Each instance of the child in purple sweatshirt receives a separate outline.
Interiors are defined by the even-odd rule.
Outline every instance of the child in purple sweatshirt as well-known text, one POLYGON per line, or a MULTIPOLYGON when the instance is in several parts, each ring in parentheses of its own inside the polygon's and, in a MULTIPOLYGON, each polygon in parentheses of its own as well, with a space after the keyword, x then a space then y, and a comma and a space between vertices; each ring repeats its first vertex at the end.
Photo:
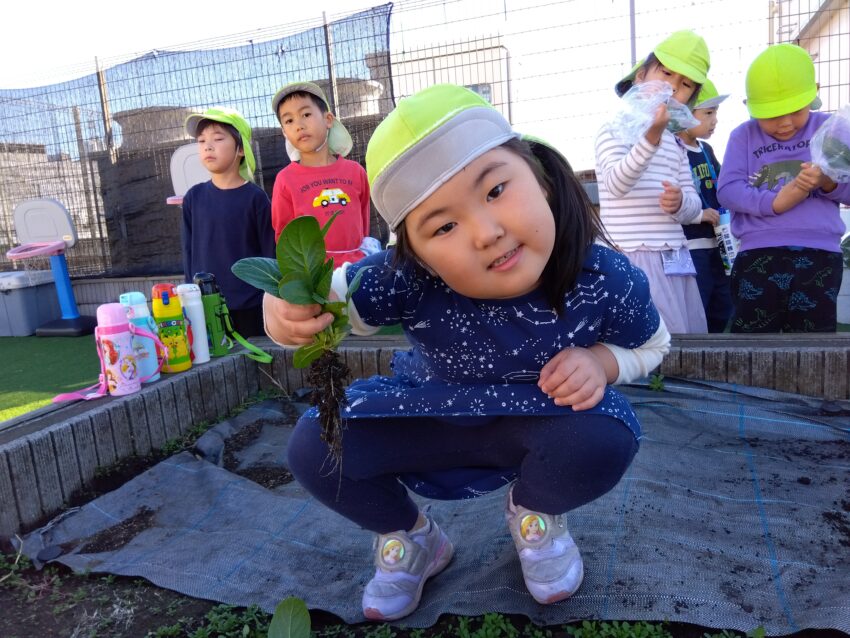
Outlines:
POLYGON ((752 62, 746 77, 747 107, 752 119, 738 126, 729 137, 718 187, 718 202, 731 211, 733 233, 742 243, 732 271, 732 292, 734 304, 731 332, 833 332, 836 328, 836 300, 842 277, 840 242, 845 227, 839 215, 839 203, 850 203, 850 184, 836 184, 812 164, 809 146, 812 136, 828 116, 811 110, 820 106, 812 60, 804 49, 790 43, 771 46, 752 62))

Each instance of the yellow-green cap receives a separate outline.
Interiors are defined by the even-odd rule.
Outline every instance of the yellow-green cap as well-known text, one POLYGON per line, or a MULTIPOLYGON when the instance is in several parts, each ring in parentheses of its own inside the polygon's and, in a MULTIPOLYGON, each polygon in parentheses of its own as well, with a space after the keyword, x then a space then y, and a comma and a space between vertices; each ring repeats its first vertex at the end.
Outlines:
POLYGON ((511 139, 520 137, 500 113, 482 97, 463 87, 447 84, 431 86, 401 101, 376 128, 368 144, 366 155, 366 163, 372 198, 378 211, 393 231, 402 223, 407 214, 477 157, 511 139))
POLYGON ((244 160, 240 167, 239 173, 242 178, 248 181, 254 181, 254 172, 256 163, 251 145, 252 134, 250 126, 241 114, 234 109, 226 107, 214 107, 203 112, 191 114, 186 118, 184 126, 186 131, 191 137, 196 138, 198 124, 203 120, 210 120, 231 125, 235 128, 241 137, 244 160))
POLYGON ((784 43, 771 46, 757 56, 748 69, 746 77, 746 104, 751 117, 759 119, 767 119, 792 113, 816 101, 817 95, 817 87, 813 62, 807 51, 799 46, 788 43, 784 43))
MULTIPOLYGON (((654 48, 653 53, 660 63, 670 70, 680 74, 698 84, 703 84, 706 80, 710 65, 710 56, 706 42, 702 37, 690 30, 682 30, 673 33, 654 48)), ((615 88, 618 95, 622 96, 632 85, 637 72, 644 63, 646 57, 636 64, 624 78, 618 82, 615 88)))
POLYGON ((708 109, 715 108, 721 104, 725 99, 729 97, 728 94, 719 95, 714 83, 708 77, 703 84, 700 91, 696 98, 693 108, 693 110, 702 109, 708 109))

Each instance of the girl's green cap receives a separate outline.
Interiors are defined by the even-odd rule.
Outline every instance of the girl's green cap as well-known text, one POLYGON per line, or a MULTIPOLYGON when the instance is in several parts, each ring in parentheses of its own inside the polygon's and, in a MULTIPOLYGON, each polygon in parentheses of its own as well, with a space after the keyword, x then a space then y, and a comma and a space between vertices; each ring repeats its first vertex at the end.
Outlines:
POLYGON ((719 95, 715 86, 711 80, 706 78, 696 99, 693 110, 702 109, 709 109, 718 107, 725 99, 729 97, 728 94, 719 95))
POLYGON ((203 120, 210 120, 233 126, 239 134, 241 138, 245 161, 241 164, 239 172, 240 176, 247 181, 253 182, 256 163, 251 145, 252 132, 250 126, 241 114, 234 109, 226 107, 214 107, 203 112, 191 114, 186 118, 184 126, 187 134, 196 139, 198 124, 203 120))
POLYGON ((807 51, 799 46, 787 43, 770 46, 751 63, 746 76, 746 104, 751 117, 759 119, 767 119, 792 113, 810 105, 815 109, 819 106, 813 61, 807 51))
POLYGON ((482 97, 463 87, 447 84, 431 86, 402 100, 375 129, 366 150, 366 163, 372 198, 378 211, 394 231, 412 210, 477 157, 511 139, 520 137, 502 115, 482 97))
MULTIPOLYGON (((660 63, 670 70, 680 74, 698 84, 705 83, 710 66, 710 57, 707 45, 702 37, 689 30, 682 30, 673 33, 653 49, 653 53, 660 63)), ((615 85, 615 90, 619 96, 624 95, 633 84, 637 72, 644 63, 646 58, 636 64, 626 76, 615 85)))

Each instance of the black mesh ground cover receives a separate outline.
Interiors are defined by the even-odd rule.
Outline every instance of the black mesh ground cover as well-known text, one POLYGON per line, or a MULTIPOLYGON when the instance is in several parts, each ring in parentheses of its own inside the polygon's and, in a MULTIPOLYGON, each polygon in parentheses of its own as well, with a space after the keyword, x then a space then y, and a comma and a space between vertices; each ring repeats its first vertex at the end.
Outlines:
MULTIPOLYGON (((568 522, 585 559, 586 579, 578 593, 568 601, 545 607, 536 605, 524 589, 515 552, 503 519, 504 490, 472 501, 432 503, 433 512, 456 544, 456 557, 448 569, 428 584, 419 610, 399 624, 415 627, 431 626, 444 613, 475 615, 492 612, 524 614, 539 624, 554 624, 582 618, 677 621, 747 631, 761 624, 771 636, 812 628, 850 629, 850 412, 821 416, 821 402, 767 390, 667 380, 663 393, 638 385, 625 388, 644 425, 645 435, 638 456, 620 484, 605 497, 570 514, 568 522)), ((371 575, 371 536, 317 504, 294 482, 267 481, 270 467, 281 464, 289 430, 284 406, 268 401, 218 426, 202 440, 203 458, 184 452, 168 459, 119 489, 61 517, 24 539, 26 552, 33 558, 44 548, 58 546, 63 553, 57 560, 77 570, 139 576, 189 595, 239 605, 257 603, 270 612, 283 597, 295 595, 350 622, 360 622, 360 591, 371 575), (229 450, 221 443, 248 426, 257 435, 236 437, 229 450)))

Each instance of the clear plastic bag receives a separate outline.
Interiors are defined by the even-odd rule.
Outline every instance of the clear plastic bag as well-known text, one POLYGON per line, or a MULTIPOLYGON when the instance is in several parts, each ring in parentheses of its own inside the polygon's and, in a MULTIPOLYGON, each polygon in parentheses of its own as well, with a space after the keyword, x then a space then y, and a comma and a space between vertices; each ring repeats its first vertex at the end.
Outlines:
POLYGON ((633 85, 622 97, 622 107, 614 117, 613 125, 620 135, 628 144, 633 145, 644 135, 649 128, 655 116, 656 111, 660 105, 665 104, 670 115, 670 120, 666 128, 675 133, 697 126, 700 122, 693 115, 688 107, 673 98, 673 88, 664 81, 649 81, 633 85))
POLYGON ((820 167, 824 174, 835 182, 850 182, 850 105, 846 105, 830 116, 818 129, 812 138, 810 144, 812 162, 820 167))

